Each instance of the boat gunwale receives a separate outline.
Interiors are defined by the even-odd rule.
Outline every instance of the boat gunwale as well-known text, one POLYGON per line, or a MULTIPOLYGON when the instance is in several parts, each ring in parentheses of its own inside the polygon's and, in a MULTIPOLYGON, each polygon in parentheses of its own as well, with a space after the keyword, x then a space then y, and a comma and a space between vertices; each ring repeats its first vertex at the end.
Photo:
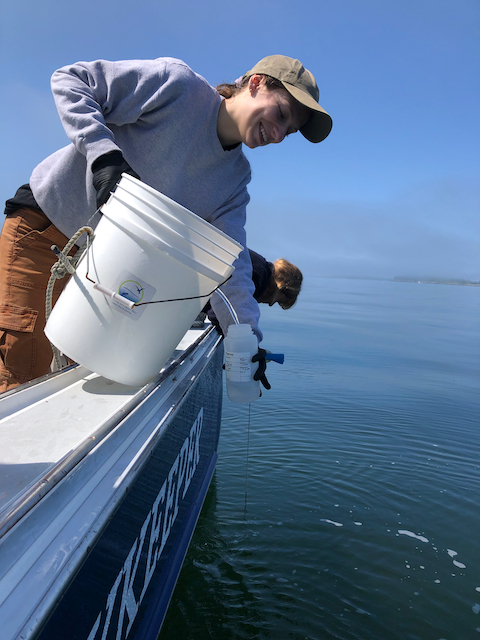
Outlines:
MULTIPOLYGON (((56 464, 42 475, 34 484, 29 486, 0 510, 0 539, 4 536, 70 472, 87 456, 92 449, 98 445, 137 407, 155 392, 192 353, 199 346, 210 337, 214 327, 210 326, 169 364, 153 379, 143 387, 128 401, 110 417, 99 425, 96 431, 85 438, 76 446, 62 457, 56 464)), ((40 378, 35 382, 39 384, 62 373, 75 369, 81 365, 73 365, 64 370, 40 378)), ((7 393, 14 393, 22 390, 33 383, 28 383, 7 393)), ((215 346, 220 339, 219 335, 215 346)))

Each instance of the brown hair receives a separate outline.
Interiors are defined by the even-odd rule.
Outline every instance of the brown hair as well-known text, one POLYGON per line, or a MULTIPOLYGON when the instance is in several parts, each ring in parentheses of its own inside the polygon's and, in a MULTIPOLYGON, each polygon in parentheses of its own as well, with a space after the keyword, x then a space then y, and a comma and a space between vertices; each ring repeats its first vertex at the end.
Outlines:
POLYGON ((301 290, 303 276, 299 268, 285 259, 281 258, 272 263, 274 264, 273 278, 278 288, 284 295, 288 299, 287 303, 282 304, 282 308, 287 309, 291 308, 296 302, 298 296, 301 290))
MULTIPOLYGON (((233 97, 239 93, 248 85, 249 77, 243 79, 240 84, 234 83, 235 84, 222 83, 216 87, 217 92, 222 96, 227 99, 233 97)), ((265 85, 270 90, 282 88, 284 89, 283 84, 278 80, 270 76, 263 74, 258 74, 263 76, 266 80, 265 85)))

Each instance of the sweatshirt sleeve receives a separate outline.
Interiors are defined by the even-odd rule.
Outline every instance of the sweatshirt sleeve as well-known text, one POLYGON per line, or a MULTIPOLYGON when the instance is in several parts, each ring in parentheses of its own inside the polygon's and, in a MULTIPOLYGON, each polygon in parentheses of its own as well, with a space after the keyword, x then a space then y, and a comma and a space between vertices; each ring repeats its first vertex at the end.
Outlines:
POLYGON ((171 59, 162 58, 156 60, 106 61, 80 62, 66 66, 54 72, 51 81, 51 87, 58 112, 67 135, 78 151, 84 155, 91 164, 99 156, 119 148, 115 141, 114 133, 108 125, 120 126, 140 121, 143 115, 174 99, 175 83, 170 77, 168 70, 171 59))
MULTIPOLYGON (((259 341, 263 338, 259 325, 260 312, 258 304, 253 296, 255 288, 252 278, 252 264, 247 246, 245 229, 246 215, 246 206, 249 200, 247 189, 244 186, 230 202, 219 209, 210 221, 218 228, 242 244, 244 248, 241 252, 238 259, 234 262, 235 269, 231 278, 221 289, 233 307, 238 317, 240 323, 246 323, 250 324, 259 341)), ((224 300, 217 294, 213 294, 210 303, 225 336, 229 325, 235 322, 224 300)))

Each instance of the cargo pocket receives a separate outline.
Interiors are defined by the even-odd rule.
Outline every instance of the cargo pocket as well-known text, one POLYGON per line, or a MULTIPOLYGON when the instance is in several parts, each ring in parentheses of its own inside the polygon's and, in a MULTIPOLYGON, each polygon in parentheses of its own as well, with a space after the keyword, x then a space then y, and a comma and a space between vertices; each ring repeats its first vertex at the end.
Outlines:
POLYGON ((0 305, 0 356, 2 367, 20 382, 25 382, 35 377, 36 359, 36 348, 34 331, 38 313, 36 310, 17 307, 9 305, 0 305))
POLYGON ((48 230, 53 227, 52 222, 47 218, 43 212, 27 208, 17 210, 18 215, 19 214, 17 218, 18 222, 15 233, 16 241, 21 243, 22 245, 27 246, 44 235, 48 235, 48 230))

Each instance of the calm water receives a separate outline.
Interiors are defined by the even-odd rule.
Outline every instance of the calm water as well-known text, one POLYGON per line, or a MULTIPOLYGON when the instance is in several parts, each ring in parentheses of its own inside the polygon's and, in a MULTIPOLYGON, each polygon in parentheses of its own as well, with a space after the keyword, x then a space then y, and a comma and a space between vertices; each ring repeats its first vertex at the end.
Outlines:
POLYGON ((232 404, 225 396, 219 458, 214 478, 159 639, 241 639, 480 640, 480 288, 373 281, 309 278, 294 310, 264 309, 262 321, 267 349, 285 352, 285 365, 269 364, 268 373, 273 389, 252 405, 248 434, 248 407, 232 404))

